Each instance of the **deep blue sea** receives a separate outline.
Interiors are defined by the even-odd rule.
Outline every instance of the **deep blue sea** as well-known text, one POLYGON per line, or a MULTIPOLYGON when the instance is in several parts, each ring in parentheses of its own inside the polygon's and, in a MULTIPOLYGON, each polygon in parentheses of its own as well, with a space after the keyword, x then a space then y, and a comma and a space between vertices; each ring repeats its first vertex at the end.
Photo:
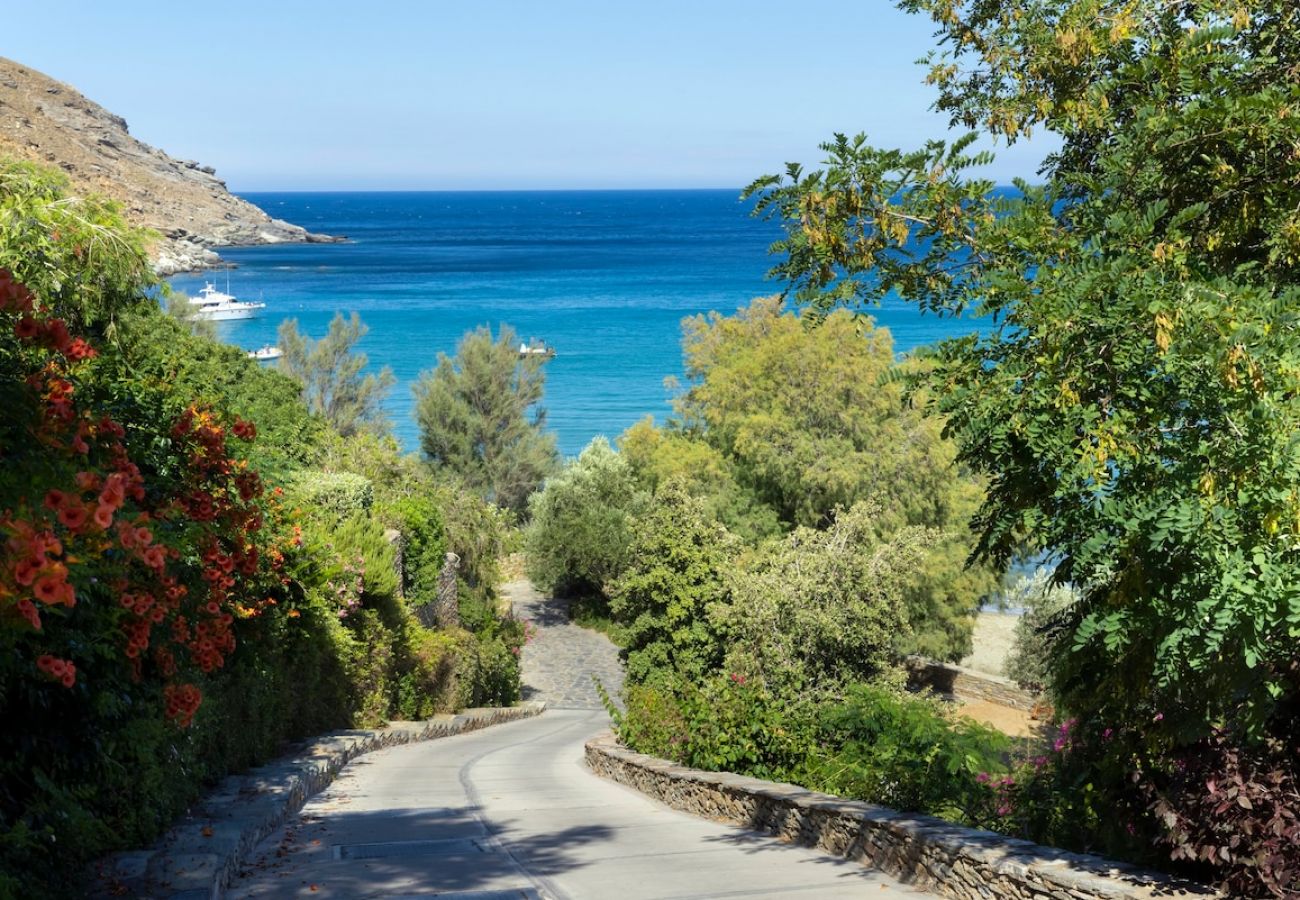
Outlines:
MULTIPOLYGON (((374 368, 390 366, 398 380, 387 403, 395 433, 409 451, 419 447, 410 386, 422 371, 433 368, 440 352, 452 354, 461 335, 479 325, 511 325, 523 339, 539 338, 558 350, 547 366, 545 409, 563 454, 573 456, 597 433, 613 437, 648 413, 660 420, 670 412, 664 378, 681 373, 680 324, 683 317, 711 310, 728 313, 781 286, 764 278, 772 262, 766 248, 781 235, 777 224, 752 218, 734 190, 643 191, 343 193, 251 193, 242 195, 274 216, 322 233, 347 236, 348 243, 229 248, 221 253, 238 267, 229 273, 230 292, 242 300, 263 299, 267 306, 261 319, 218 324, 220 338, 251 350, 274 342, 279 322, 292 316, 308 336, 323 336, 336 310, 359 312, 370 331, 360 346, 374 368)), ((923 315, 896 301, 876 311, 878 322, 892 330, 899 352, 972 328, 970 324, 923 315)), ((174 287, 194 295, 207 279, 225 290, 225 272, 172 278, 174 287)))

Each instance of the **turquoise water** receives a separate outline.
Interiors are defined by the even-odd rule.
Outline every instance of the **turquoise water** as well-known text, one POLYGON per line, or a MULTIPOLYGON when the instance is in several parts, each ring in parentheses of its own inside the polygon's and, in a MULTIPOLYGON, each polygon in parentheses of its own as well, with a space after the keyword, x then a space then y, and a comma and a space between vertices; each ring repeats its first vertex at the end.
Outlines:
MULTIPOLYGON (((223 250, 223 256, 239 266, 230 273, 230 292, 242 300, 262 299, 268 304, 261 319, 218 324, 221 339, 252 350, 274 341, 279 322, 293 316, 307 335, 321 337, 336 310, 357 311, 371 330, 360 346, 374 367, 390 366, 398 380, 387 404, 394 432, 408 450, 419 447, 410 386, 421 372, 435 366, 439 352, 453 353, 461 335, 479 325, 511 324, 523 339, 538 337, 558 350, 548 365, 544 407, 563 454, 574 455, 597 433, 613 437, 647 413, 661 419, 670 412, 664 377, 681 374, 680 323, 683 317, 711 310, 728 313, 780 287, 764 278, 771 261, 765 250, 780 235, 777 225, 752 218, 734 190, 679 191, 332 193, 254 193, 243 195, 273 215, 318 232, 348 236, 350 243, 269 246, 223 250)), ((925 316, 903 303, 887 303, 876 315, 892 331, 900 352, 971 328, 968 324, 925 316)), ((172 278, 173 286, 195 295, 206 279, 202 275, 172 278)), ((225 273, 208 275, 224 290, 225 273)))

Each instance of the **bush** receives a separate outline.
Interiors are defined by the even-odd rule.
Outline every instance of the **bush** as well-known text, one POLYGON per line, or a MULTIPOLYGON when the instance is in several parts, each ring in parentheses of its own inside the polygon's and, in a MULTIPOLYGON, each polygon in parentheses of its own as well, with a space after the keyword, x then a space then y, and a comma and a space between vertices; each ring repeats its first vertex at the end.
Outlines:
POLYGON ((855 684, 840 701, 781 698, 760 680, 737 673, 718 673, 696 683, 675 673, 650 683, 628 685, 625 712, 613 711, 618 737, 630 748, 696 768, 797 783, 808 788, 904 810, 930 813, 970 824, 980 824, 995 798, 995 779, 988 774, 1003 771, 1011 739, 987 727, 954 716, 940 701, 914 696, 886 683, 855 684))
POLYGON ((414 609, 436 601, 438 579, 445 564, 446 542, 442 513, 435 502, 427 496, 410 496, 386 505, 380 514, 398 529, 402 536, 402 590, 409 607, 414 609))
POLYGON ((697 679, 720 666, 724 649, 719 635, 710 618, 712 607, 726 598, 725 572, 731 561, 731 540, 724 528, 706 520, 700 502, 690 497, 676 481, 660 488, 645 515, 634 523, 628 567, 612 589, 610 608, 615 620, 626 627, 626 642, 621 652, 630 682, 643 682, 676 670, 697 679))
POLYGON ((725 462, 718 474, 731 475, 773 511, 785 526, 828 527, 837 511, 869 497, 878 505, 877 526, 883 537, 910 526, 932 529, 925 564, 916 568, 906 593, 912 630, 907 651, 954 661, 969 652, 975 611, 998 582, 994 566, 968 563, 975 543, 969 524, 983 494, 980 484, 956 461, 956 446, 943 436, 943 420, 927 416, 904 396, 904 380, 919 370, 917 362, 896 363, 891 334, 842 309, 813 320, 788 312, 781 297, 760 298, 730 317, 714 313, 685 319, 683 347, 690 387, 675 403, 685 433, 714 447, 725 462))
POLYGON ((1170 858, 1214 878, 1229 896, 1290 898, 1300 895, 1300 754, 1295 746, 1288 747, 1277 741, 1249 745, 1221 730, 1176 757, 1160 771, 1148 771, 1140 785, 1161 830, 1157 841, 1168 849, 1170 858))
MULTIPOLYGON (((56 179, 0 164, 0 264, 13 259, 45 293, 36 298, 0 269, 0 674, 0 883, 0 897, 81 895, 77 880, 88 860, 117 848, 147 845, 209 785, 280 752, 285 741, 390 716, 402 697, 408 708, 442 704, 435 654, 407 639, 414 632, 400 601, 394 552, 356 479, 312 476, 311 482, 347 483, 297 526, 263 478, 285 478, 316 454, 321 425, 302 407, 291 381, 251 364, 242 353, 187 334, 144 294, 150 280, 139 242, 108 205, 63 199, 56 179), (235 414, 247 404, 257 423, 235 414)), ((520 625, 493 620, 490 629, 455 657, 472 702, 507 702, 517 696, 520 625)), ((506 529, 476 499, 457 522, 468 520, 474 577, 488 580, 506 529)), ((451 508, 457 494, 448 488, 432 495, 451 508)), ((426 515, 425 544, 436 543, 426 515)))
POLYGON ((303 470, 295 473, 286 486, 291 500, 300 504, 311 513, 331 515, 340 518, 371 511, 374 499, 373 484, 365 477, 348 472, 327 472, 311 470, 303 470))
POLYGON ((804 768, 807 756, 815 747, 808 708, 779 703, 761 681, 735 673, 711 675, 697 682, 672 672, 645 684, 630 684, 626 690, 627 711, 614 717, 619 738, 631 748, 697 768, 745 774, 782 781, 804 768))
POLYGON ((1027 690, 1046 691, 1050 685, 1051 663, 1059 654, 1061 642, 1070 635, 1066 614, 1078 601, 1079 593, 1073 586, 1052 584, 1050 571, 1040 568, 1032 576, 1019 578, 1004 598, 1008 605, 1023 608, 1023 613, 1016 623, 1012 645, 1004 662, 1005 674, 1027 690))
POLYGON ((1005 769, 1004 757, 1012 747, 1010 739, 991 728, 957 716, 942 701, 910 694, 884 684, 852 685, 841 702, 830 704, 819 711, 815 743, 825 751, 810 755, 808 768, 797 776, 798 782, 834 794, 884 805, 897 810, 924 812, 967 824, 977 824, 989 803, 991 773, 1005 769))
POLYGON ((839 515, 826 531, 800 527, 785 539, 770 543, 745 565, 730 572, 728 602, 713 607, 713 622, 726 637, 728 670, 760 677, 783 696, 807 689, 825 690, 835 683, 871 678, 890 667, 896 648, 907 645, 910 634, 905 597, 911 578, 925 556, 930 533, 920 528, 902 529, 883 541, 876 532, 877 505, 862 501, 839 515))
POLYGON ((567 595, 601 592, 623 572, 631 539, 631 520, 645 504, 628 463, 601 437, 596 437, 561 473, 546 480, 544 488, 529 499, 530 522, 524 537, 528 575, 540 589, 567 595))

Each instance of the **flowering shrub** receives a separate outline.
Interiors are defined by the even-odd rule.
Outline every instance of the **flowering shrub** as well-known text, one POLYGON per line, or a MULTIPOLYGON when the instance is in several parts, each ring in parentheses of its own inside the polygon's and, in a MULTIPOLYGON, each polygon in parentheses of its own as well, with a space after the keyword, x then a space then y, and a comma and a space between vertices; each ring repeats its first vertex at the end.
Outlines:
MULTIPOLYGON (((255 582, 262 570, 257 535, 263 524, 260 476, 230 454, 226 431, 215 412, 191 407, 183 411, 171 429, 171 472, 156 485, 148 485, 124 443, 126 432, 83 381, 87 365, 98 353, 85 339, 71 336, 64 322, 40 308, 29 291, 0 269, 0 325, 12 334, 4 358, 10 378, 22 385, 9 407, 14 420, 1 447, 8 467, 0 495, 0 617, 8 640, 34 658, 33 673, 70 690, 78 681, 77 661, 63 656, 81 623, 69 613, 81 602, 115 606, 116 642, 136 681, 149 674, 166 682, 166 712, 178 725, 189 725, 202 699, 198 687, 182 680, 187 671, 211 672, 222 665, 235 646, 230 608, 243 583, 255 582)), ((231 433, 242 443, 254 439, 254 425, 236 418, 231 433)))

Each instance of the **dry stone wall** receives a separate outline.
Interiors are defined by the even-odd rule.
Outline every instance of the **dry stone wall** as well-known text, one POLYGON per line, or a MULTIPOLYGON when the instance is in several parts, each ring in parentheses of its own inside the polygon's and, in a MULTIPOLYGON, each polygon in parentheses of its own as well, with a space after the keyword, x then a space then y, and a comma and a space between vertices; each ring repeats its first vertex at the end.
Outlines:
POLYGON ((1020 687, 1012 680, 955 665, 934 661, 923 657, 913 656, 904 660, 909 676, 909 685, 918 689, 928 689, 951 698, 963 701, 987 701, 1000 705, 1029 712, 1041 708, 1042 702, 1040 697, 1020 687))
POLYGON ((1091 856, 1065 852, 989 832, 957 826, 929 816, 905 814, 870 804, 845 800, 794 786, 735 775, 689 769, 625 749, 608 733, 586 743, 586 761, 597 774, 636 789, 676 809, 762 831, 876 868, 906 883, 961 900, 1148 900, 1155 897, 1221 897, 1210 889, 1153 872, 1091 856))

